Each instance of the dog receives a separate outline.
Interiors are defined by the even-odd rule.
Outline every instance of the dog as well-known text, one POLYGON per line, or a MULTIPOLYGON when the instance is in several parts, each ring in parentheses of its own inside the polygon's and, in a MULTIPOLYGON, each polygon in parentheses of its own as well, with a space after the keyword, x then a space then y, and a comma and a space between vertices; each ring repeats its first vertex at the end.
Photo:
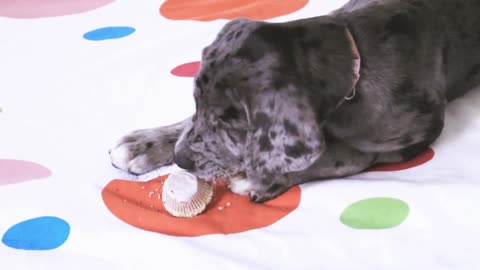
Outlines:
POLYGON ((213 43, 203 50, 200 71, 195 77, 194 96, 197 112, 191 117, 171 126, 136 131, 123 137, 110 152, 113 165, 134 174, 142 174, 164 165, 174 162, 180 167, 207 181, 223 179, 234 193, 249 195, 252 201, 260 203, 275 198, 293 186, 315 180, 349 176, 359 173, 376 164, 406 161, 425 151, 443 131, 445 106, 449 102, 480 84, 480 0, 352 0, 342 7, 324 16, 281 23, 271 23, 240 18, 228 22, 219 33, 213 43))

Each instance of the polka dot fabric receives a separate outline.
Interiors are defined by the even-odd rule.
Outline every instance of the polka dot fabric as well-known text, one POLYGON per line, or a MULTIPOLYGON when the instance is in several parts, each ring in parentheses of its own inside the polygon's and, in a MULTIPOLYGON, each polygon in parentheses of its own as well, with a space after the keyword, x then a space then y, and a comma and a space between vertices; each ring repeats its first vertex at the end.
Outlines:
POLYGON ((47 168, 39 164, 32 162, 28 161, 5 159, 0 159, 0 185, 5 184, 10 184, 19 182, 32 180, 45 178, 51 176, 51 171, 47 168))
POLYGON ((51 0, 34 1, 26 0, 3 0, 0 4, 0 16, 15 18, 29 19, 47 17, 54 17, 75 14, 89 11, 110 4, 114 0, 95 0, 73 1, 51 0))
POLYGON ((188 20, 209 21, 219 19, 233 19, 239 17, 243 17, 258 20, 270 19, 291 13, 305 6, 309 0, 285 0, 281 1, 269 0, 228 0, 206 1, 192 1, 187 4, 181 0, 166 0, 162 5, 160 9, 160 14, 168 19, 177 20, 188 20))
POLYGON ((125 37, 135 32, 135 28, 129 27, 116 26, 114 27, 105 27, 92 30, 84 34, 83 37, 84 38, 88 40, 95 41, 99 41, 111 39, 116 39, 125 37))
POLYGON ((2 241, 6 246, 17 249, 32 250, 47 250, 54 249, 62 245, 67 240, 70 229, 69 224, 65 221, 56 217, 39 217, 20 222, 9 228, 2 238, 2 241))
POLYGON ((377 166, 355 176, 306 184, 292 189, 273 201, 263 204, 252 204, 246 196, 233 195, 222 183, 215 186, 214 199, 204 214, 190 219, 175 218, 166 213, 159 197, 165 177, 177 167, 165 167, 142 176, 129 175, 111 167, 107 152, 117 138, 129 130, 169 124, 187 117, 195 108, 192 97, 193 79, 200 67, 201 50, 212 41, 221 26, 234 17, 283 21, 323 15, 342 5, 346 1, 268 0, 117 1, 97 0, 73 1, 6 1, 0 1, 0 21, 2 36, 8 37, 8 42, 0 42, 0 75, 0 157, 0 269, 31 269, 41 267, 48 269, 144 269, 174 265, 179 269, 211 269, 213 261, 217 269, 469 269, 478 263, 476 243, 480 242, 480 220, 474 209, 480 202, 480 181, 477 167, 480 130, 480 91, 470 93, 466 98, 455 101, 445 114, 446 127, 440 139, 424 153, 407 162, 377 166))
POLYGON ((193 61, 195 62, 190 62, 176 66, 175 68, 171 70, 171 74, 175 76, 184 77, 195 77, 195 76, 200 68, 201 63, 198 61, 193 61))

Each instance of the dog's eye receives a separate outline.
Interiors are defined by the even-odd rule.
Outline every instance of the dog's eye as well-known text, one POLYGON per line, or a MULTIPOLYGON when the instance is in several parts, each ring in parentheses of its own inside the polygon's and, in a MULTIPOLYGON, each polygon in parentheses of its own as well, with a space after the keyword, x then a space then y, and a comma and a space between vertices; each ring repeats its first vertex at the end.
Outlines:
POLYGON ((227 122, 231 120, 235 120, 239 118, 239 113, 237 109, 235 107, 231 106, 227 108, 220 117, 221 120, 225 122, 227 122))

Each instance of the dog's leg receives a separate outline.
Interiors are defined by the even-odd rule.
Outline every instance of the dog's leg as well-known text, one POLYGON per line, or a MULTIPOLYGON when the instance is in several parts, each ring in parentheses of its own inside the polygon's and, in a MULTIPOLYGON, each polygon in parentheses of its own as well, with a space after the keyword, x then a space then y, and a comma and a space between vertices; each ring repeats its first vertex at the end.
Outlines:
POLYGON ((340 143, 329 143, 326 150, 316 162, 306 170, 297 172, 275 175, 266 178, 262 183, 256 182, 246 178, 232 179, 229 186, 232 192, 239 194, 249 194, 252 201, 260 203, 273 199, 285 192, 293 186, 317 180, 336 178, 350 176, 362 172, 376 164, 399 162, 410 160, 423 152, 428 148, 429 143, 420 143, 412 145, 402 150, 384 153, 364 153, 352 148, 347 145, 340 143))
POLYGON ((405 149, 397 151, 379 154, 376 158, 374 165, 379 164, 394 163, 408 161, 416 157, 421 154, 427 150, 430 144, 431 143, 422 142, 420 143, 414 144, 405 148, 405 149))
POLYGON ((304 171, 294 172, 290 172, 285 174, 272 176, 269 180, 262 183, 252 183, 251 187, 254 188, 250 193, 251 200, 255 202, 263 202, 274 198, 296 185, 317 180, 349 176, 363 171, 372 165, 378 155, 373 153, 364 153, 352 148, 345 144, 332 142, 328 144, 327 148, 320 158, 314 164, 304 171))
POLYGON ((120 139, 118 143, 109 152, 113 166, 129 172, 133 174, 142 174, 168 164, 172 164, 175 144, 186 126, 191 122, 191 117, 178 123, 168 126, 134 131, 120 139))

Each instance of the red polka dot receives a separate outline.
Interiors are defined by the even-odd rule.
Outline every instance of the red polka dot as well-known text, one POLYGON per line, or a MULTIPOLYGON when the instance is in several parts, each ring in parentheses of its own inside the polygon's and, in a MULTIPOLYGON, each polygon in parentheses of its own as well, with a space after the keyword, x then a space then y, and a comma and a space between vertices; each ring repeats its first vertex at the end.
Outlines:
POLYGON ((269 19, 292 13, 304 7, 308 2, 308 0, 217 0, 213 1, 209 0, 191 0, 187 2, 184 0, 166 0, 160 8, 160 14, 169 19, 176 20, 186 20, 209 21, 220 19, 231 19, 241 17, 259 20, 269 19))
POLYGON ((419 155, 411 160, 405 162, 380 165, 367 170, 368 171, 398 171, 407 169, 419 166, 429 161, 434 157, 435 154, 433 150, 434 149, 428 148, 425 152, 419 155))
POLYGON ((102 190, 102 197, 106 206, 116 217, 133 226, 146 230, 174 236, 197 236, 215 234, 229 234, 238 233, 271 225, 283 218, 298 207, 301 195, 301 189, 297 186, 292 188, 281 196, 262 204, 252 203, 247 196, 241 196, 231 193, 224 184, 219 183, 215 185, 213 200, 207 207, 204 213, 192 218, 176 218, 167 213, 163 206, 161 198, 163 183, 167 176, 162 176, 147 182, 138 182, 122 180, 113 180, 102 190))
POLYGON ((183 64, 176 67, 171 71, 171 74, 182 77, 193 77, 196 75, 200 68, 200 62, 198 61, 194 62, 192 62, 183 64))

